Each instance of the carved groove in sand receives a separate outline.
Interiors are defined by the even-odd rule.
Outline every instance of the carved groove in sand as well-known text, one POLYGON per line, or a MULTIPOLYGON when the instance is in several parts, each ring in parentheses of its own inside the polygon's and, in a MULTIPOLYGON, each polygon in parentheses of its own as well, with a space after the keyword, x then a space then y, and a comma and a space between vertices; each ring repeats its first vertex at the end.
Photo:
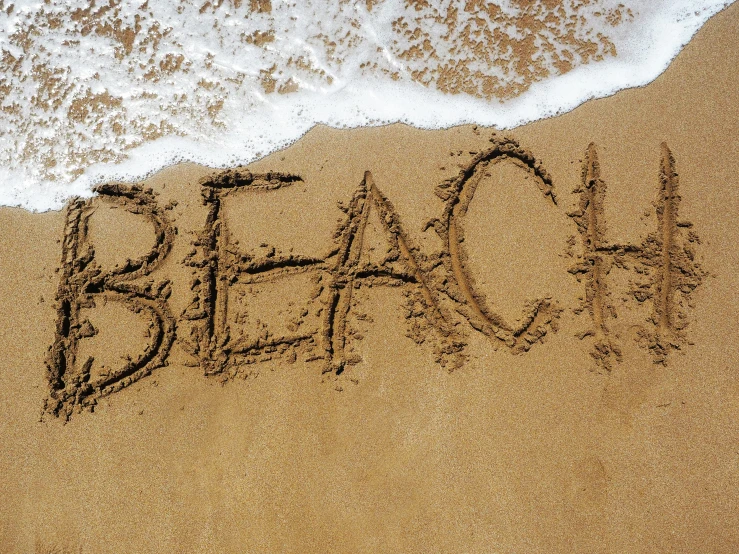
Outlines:
POLYGON ((408 335, 418 344, 429 341, 441 366, 452 369, 462 364, 467 335, 459 315, 477 330, 516 353, 526 352, 556 326, 561 310, 551 298, 535 299, 516 328, 497 315, 483 295, 477 292, 465 264, 462 221, 482 176, 490 165, 509 159, 533 175, 542 193, 555 206, 552 180, 534 157, 512 140, 495 138, 492 147, 477 155, 456 177, 438 186, 436 194, 446 202, 442 218, 429 222, 443 240, 444 246, 437 254, 426 255, 414 246, 393 206, 377 186, 368 170, 347 207, 341 207, 346 215, 334 234, 334 248, 322 255, 311 257, 282 254, 273 249, 268 257, 259 258, 232 245, 221 202, 225 196, 237 194, 262 194, 303 181, 299 176, 274 173, 256 175, 246 171, 229 171, 202 182, 204 201, 209 211, 205 226, 187 263, 196 269, 191 285, 195 299, 182 318, 193 323, 187 333, 181 333, 184 348, 197 359, 206 374, 228 377, 244 372, 248 364, 279 357, 292 361, 300 355, 305 360, 323 360, 324 373, 342 374, 346 366, 360 360, 347 351, 347 345, 358 336, 346 327, 351 308, 356 308, 355 290, 381 285, 403 288, 408 335), (230 287, 279 280, 298 274, 310 274, 313 290, 302 317, 293 321, 293 334, 276 334, 267 329, 246 341, 236 337, 238 330, 228 323, 230 287), (390 249, 380 264, 366 261, 364 237, 371 212, 375 211, 390 249), (311 318, 317 323, 312 327, 304 321, 311 318))
POLYGON ((445 252, 454 289, 453 296, 460 305, 460 311, 475 329, 517 353, 527 351, 550 330, 556 330, 556 321, 562 311, 551 298, 536 299, 530 302, 518 326, 513 326, 497 313, 487 298, 475 289, 475 283, 467 267, 468 255, 464 245, 464 227, 462 223, 477 188, 491 166, 506 160, 511 161, 532 175, 542 194, 550 201, 552 206, 557 206, 551 178, 546 171, 530 152, 523 149, 513 140, 495 141, 493 147, 475 156, 469 164, 461 170, 456 178, 446 181, 437 187, 437 195, 446 201, 443 217, 434 224, 445 245, 445 252))
MULTIPOLYGON (((421 309, 409 310, 407 318, 418 332, 417 318, 425 319, 427 325, 424 330, 434 329, 440 338, 439 361, 444 363, 444 355, 461 350, 461 346, 453 344, 452 331, 424 274, 422 257, 404 232, 393 207, 376 186, 370 173, 366 173, 345 211, 346 217, 334 234, 334 247, 323 255, 311 257, 280 253, 273 248, 265 258, 238 250, 238 244, 231 243, 226 219, 223 215, 221 201, 226 195, 251 193, 262 194, 303 181, 299 176, 276 173, 255 175, 248 172, 230 171, 202 183, 204 201, 209 210, 205 228, 195 243, 196 251, 185 261, 196 270, 191 286, 195 301, 183 312, 183 319, 192 323, 188 334, 183 334, 183 347, 198 359, 206 375, 232 376, 243 372, 246 365, 278 357, 293 361, 300 355, 305 361, 322 360, 325 372, 341 374, 347 364, 359 361, 346 354, 347 344, 353 337, 347 330, 347 316, 355 303, 353 292, 364 286, 401 286, 410 303, 420 303, 421 309), (293 333, 276 335, 266 327, 260 335, 247 341, 236 337, 237 331, 228 322, 230 288, 237 283, 243 285, 278 281, 298 274, 309 274, 312 285, 310 298, 300 317, 292 321, 293 333), (364 235, 369 216, 372 210, 377 210, 390 249, 389 254, 381 264, 369 263, 363 259, 364 235), (311 326, 306 319, 312 319, 316 324, 311 326)), ((416 342, 423 342, 424 337, 416 335, 416 342)))
POLYGON ((694 245, 700 242, 698 236, 691 230, 692 224, 678 219, 680 199, 674 158, 666 143, 662 143, 657 198, 654 204, 658 222, 657 232, 649 234, 640 244, 608 243, 605 239, 606 228, 603 219, 603 205, 606 193, 606 183, 601 177, 596 147, 591 143, 587 149, 582 172, 582 185, 574 191, 580 195, 579 209, 570 215, 577 225, 582 241, 583 251, 578 264, 569 271, 585 282, 586 292, 584 307, 591 313, 592 327, 582 334, 581 339, 591 335, 594 340, 592 355, 600 366, 607 370, 611 370, 613 362, 621 359, 620 339, 611 330, 618 313, 608 288, 608 276, 614 266, 628 270, 637 278, 631 280, 628 295, 639 303, 652 301, 652 313, 647 324, 639 329, 639 343, 651 351, 656 362, 665 363, 669 350, 680 349, 686 340, 684 329, 687 325, 687 310, 691 294, 702 282, 705 272, 695 260, 694 245))
MULTIPOLYGON (((451 354, 455 349, 453 329, 438 302, 436 291, 429 282, 426 259, 412 244, 402 227, 399 218, 392 205, 376 186, 371 174, 368 170, 350 204, 345 225, 338 230, 339 244, 336 260, 333 264, 323 334, 328 369, 340 374, 348 360, 344 353, 347 336, 345 329, 347 316, 352 304, 352 291, 362 282, 403 286, 409 284, 416 285, 405 293, 413 294, 430 329, 434 329, 442 343, 442 349, 451 354), (389 253, 380 265, 362 262, 363 241, 369 215, 372 210, 376 210, 390 247, 389 253)), ((422 342, 423 338, 415 333, 416 342, 422 342)), ((413 313, 408 313, 407 319, 414 318, 413 313)), ((462 345, 457 345, 456 350, 460 350, 462 345)))
POLYGON ((163 211, 158 208, 153 192, 137 186, 103 185, 96 188, 98 199, 71 201, 67 208, 62 247, 61 279, 56 298, 57 316, 55 336, 46 361, 50 393, 45 408, 48 412, 68 418, 75 409, 84 407, 92 409, 100 397, 116 392, 147 375, 165 363, 174 338, 175 321, 171 314, 166 301, 170 290, 168 281, 144 280, 160 263, 171 249, 175 232, 163 211), (97 332, 89 321, 81 317, 81 309, 95 307, 97 302, 105 303, 109 301, 118 302, 149 320, 150 342, 138 358, 129 360, 124 366, 95 378, 91 378, 92 356, 81 362, 77 358, 79 340, 92 336, 97 332), (155 244, 147 254, 105 272, 96 261, 94 248, 88 241, 88 223, 97 202, 107 202, 146 218, 155 228, 155 244))
MULTIPOLYGON (((464 217, 490 166, 508 160, 527 172, 553 208, 557 206, 551 178, 538 161, 513 140, 493 138, 492 147, 476 155, 455 177, 440 184, 434 192, 445 202, 441 217, 430 221, 422 230, 435 229, 442 247, 429 253, 421 252, 403 227, 397 211, 367 171, 347 204, 338 203, 343 213, 326 252, 307 255, 284 253, 264 242, 259 249, 245 251, 231 235, 223 201, 229 197, 249 202, 249 195, 262 195, 303 183, 300 176, 281 173, 254 174, 245 170, 225 170, 201 182, 206 221, 184 262, 192 271, 190 302, 177 323, 177 342, 207 374, 229 378, 252 373, 253 364, 271 359, 320 361, 323 372, 338 375, 363 358, 353 348, 363 335, 352 325, 372 319, 359 308, 371 287, 386 286, 402 291, 406 335, 417 344, 429 343, 440 366, 453 369, 463 363, 470 332, 477 331, 515 354, 525 353, 555 327, 564 310, 550 297, 530 301, 518 326, 505 321, 476 286, 468 266, 464 237, 464 217), (371 216, 385 246, 380 259, 367 237, 371 216), (259 290, 272 292, 265 305, 258 302, 259 290), (282 304, 294 306, 292 317, 282 316, 282 304)), ((104 185, 97 188, 98 198, 72 201, 67 207, 57 302, 56 334, 47 358, 50 394, 45 411, 68 418, 75 409, 93 408, 100 397, 119 391, 165 364, 175 338, 175 321, 169 309, 170 282, 149 277, 171 250, 176 232, 152 192, 137 185, 104 185), (93 357, 78 361, 78 342, 97 333, 82 311, 108 301, 120 303, 149 321, 149 342, 137 358, 101 375, 91 373, 93 357), (88 221, 99 202, 107 202, 147 220, 155 229, 155 243, 145 255, 107 271, 99 265, 88 236, 88 221)), ((573 310, 577 314, 587 309, 592 326, 578 336, 593 338, 592 354, 599 366, 609 371, 620 358, 623 339, 615 329, 618 312, 613 301, 613 268, 624 270, 630 281, 621 315, 633 315, 633 306, 651 306, 650 315, 640 324, 637 341, 652 353, 655 363, 666 363, 667 355, 684 344, 690 296, 706 274, 695 260, 693 246, 699 242, 689 223, 677 219, 680 199, 674 158, 666 145, 662 145, 656 212, 658 229, 637 245, 607 242, 603 217, 606 183, 601 177, 595 145, 586 151, 578 209, 570 215, 580 234, 583 249, 571 271, 586 287, 582 306, 573 310)))
POLYGON ((256 361, 263 355, 286 351, 314 339, 313 334, 296 332, 290 335, 274 337, 266 333, 252 341, 239 340, 232 336, 227 321, 230 285, 238 281, 245 283, 268 282, 299 273, 314 272, 323 265, 322 259, 287 255, 276 255, 260 258, 238 252, 237 245, 231 244, 227 221, 222 213, 222 201, 227 195, 247 192, 262 193, 303 181, 300 177, 281 173, 254 175, 248 172, 227 171, 208 181, 201 183, 203 200, 208 209, 205 227, 195 243, 196 250, 185 262, 196 269, 191 285, 194 295, 193 302, 182 315, 184 320, 192 322, 189 333, 182 337, 182 344, 186 351, 198 358, 206 375, 222 373, 231 365, 256 361))

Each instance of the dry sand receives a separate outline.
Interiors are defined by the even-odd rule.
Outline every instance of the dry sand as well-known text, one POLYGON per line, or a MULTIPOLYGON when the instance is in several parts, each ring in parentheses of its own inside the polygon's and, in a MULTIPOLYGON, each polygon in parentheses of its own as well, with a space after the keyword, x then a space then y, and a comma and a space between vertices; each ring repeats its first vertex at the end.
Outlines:
POLYGON ((222 173, 188 164, 170 168, 141 186, 106 187, 95 200, 72 202, 63 212, 39 214, 2 208, 0 251, 0 552, 619 552, 739 552, 739 432, 738 321, 739 163, 738 4, 711 19, 663 75, 648 87, 589 102, 571 113, 503 133, 472 126, 424 132, 401 125, 349 131, 316 128, 290 148, 241 170, 222 173))

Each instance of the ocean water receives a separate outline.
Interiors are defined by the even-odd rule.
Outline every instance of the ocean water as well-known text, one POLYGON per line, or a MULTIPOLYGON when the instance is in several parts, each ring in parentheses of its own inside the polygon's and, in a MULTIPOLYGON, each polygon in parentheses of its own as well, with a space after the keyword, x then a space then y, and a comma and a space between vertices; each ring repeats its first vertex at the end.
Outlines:
POLYGON ((401 122, 425 128, 443 128, 467 122, 506 129, 568 111, 589 99, 606 96, 625 88, 644 85, 654 80, 707 20, 734 0, 358 0, 170 0, 125 1, 117 0, 0 0, 0 204, 40 211, 59 208, 71 196, 87 196, 95 183, 113 180, 134 181, 176 162, 192 161, 218 168, 246 164, 294 142, 317 123, 346 128, 401 122))

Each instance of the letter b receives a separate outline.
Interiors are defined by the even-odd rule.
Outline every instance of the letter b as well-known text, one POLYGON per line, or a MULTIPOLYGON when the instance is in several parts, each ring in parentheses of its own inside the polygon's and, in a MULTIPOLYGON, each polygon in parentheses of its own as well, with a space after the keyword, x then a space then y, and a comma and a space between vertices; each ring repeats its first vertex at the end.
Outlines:
POLYGON ((64 233, 62 240, 62 260, 61 275, 56 299, 57 317, 54 342, 50 348, 46 363, 51 396, 46 403, 46 411, 69 418, 75 408, 93 408, 98 398, 116 392, 143 377, 164 364, 174 339, 174 320, 167 305, 168 283, 137 282, 140 278, 150 274, 169 253, 174 237, 174 229, 157 203, 152 192, 138 186, 102 185, 95 189, 99 196, 89 200, 73 199, 67 206, 64 233), (121 303, 135 314, 142 315, 150 321, 150 342, 138 357, 129 359, 123 366, 101 376, 91 377, 92 357, 80 364, 77 359, 79 340, 93 336, 96 332, 88 320, 81 317, 81 309, 94 308, 96 299, 121 303), (109 202, 131 213, 142 216, 153 224, 156 238, 154 246, 145 255, 109 270, 103 270, 96 261, 94 251, 88 239, 88 223, 96 202, 109 202))

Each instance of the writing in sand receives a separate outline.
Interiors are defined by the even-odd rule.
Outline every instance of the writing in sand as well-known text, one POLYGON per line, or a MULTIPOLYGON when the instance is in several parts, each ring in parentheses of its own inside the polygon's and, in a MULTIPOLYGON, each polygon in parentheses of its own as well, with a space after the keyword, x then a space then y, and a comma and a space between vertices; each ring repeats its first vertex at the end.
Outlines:
MULTIPOLYGON (((192 238, 180 235, 168 216, 172 203, 162 207, 153 191, 138 185, 108 184, 98 186, 96 198, 71 200, 67 205, 56 306, 56 331, 47 359, 49 391, 45 412, 67 418, 76 411, 93 408, 101 397, 116 393, 166 364, 175 343, 206 376, 234 377, 267 360, 315 362, 318 375, 340 379, 362 358, 352 346, 363 338, 349 318, 381 326, 363 311, 364 293, 373 287, 393 287, 402 293, 407 337, 431 350, 438 365, 451 371, 464 363, 471 334, 479 334, 497 348, 523 355, 556 330, 565 314, 586 314, 589 324, 578 336, 589 344, 595 370, 608 372, 620 362, 623 340, 635 340, 656 364, 667 364, 670 352, 685 346, 690 296, 706 276, 694 253, 699 241, 690 223, 680 220, 676 162, 667 145, 663 143, 655 169, 657 227, 638 243, 618 243, 606 239, 604 208, 606 193, 595 144, 586 147, 576 211, 561 213, 551 177, 536 157, 511 139, 494 137, 489 148, 477 154, 453 177, 436 186, 435 195, 441 200, 438 217, 429 221, 423 231, 435 231, 442 246, 435 252, 423 251, 408 232, 392 202, 367 170, 350 198, 338 204, 342 212, 327 252, 297 253, 272 246, 266 235, 257 249, 241 247, 232 230, 250 223, 230 217, 228 206, 253 202, 256 196, 284 195, 305 183, 300 175, 274 172, 257 174, 241 169, 223 171, 200 181, 205 220, 192 238), (465 241, 465 218, 482 183, 496 164, 507 164, 526 175, 548 206, 569 221, 575 231, 563 250, 573 259, 569 272, 583 290, 578 306, 568 306, 555 296, 530 299, 515 323, 504 317, 479 285, 471 261, 470 241, 465 241), (95 212, 102 205, 121 210, 154 227, 154 245, 136 258, 106 270, 97 258, 89 226, 95 212), (148 325, 146 346, 115 369, 99 364, 84 346, 100 332, 89 319, 92 311, 110 304, 122 306, 148 325), (184 310, 173 310, 173 279, 155 279, 152 274, 166 262, 183 267, 189 280, 184 310), (613 331, 614 321, 631 313, 641 317, 635 334, 626 338, 613 331), (628 275, 628 285, 619 299, 611 289, 614 274, 628 275), (187 254, 173 259, 177 240, 189 241, 187 254)), ((490 236, 489 241, 506 241, 506 236, 490 236)))

